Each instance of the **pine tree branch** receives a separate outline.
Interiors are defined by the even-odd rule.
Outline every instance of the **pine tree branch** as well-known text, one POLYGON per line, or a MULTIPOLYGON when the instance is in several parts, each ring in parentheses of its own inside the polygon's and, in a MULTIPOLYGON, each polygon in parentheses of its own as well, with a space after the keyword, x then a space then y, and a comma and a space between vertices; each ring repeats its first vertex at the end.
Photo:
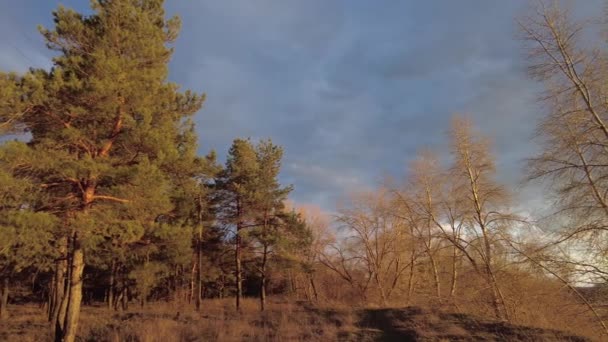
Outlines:
POLYGON ((131 201, 126 199, 119 198, 111 196, 101 195, 94 195, 93 198, 93 200, 105 200, 117 202, 122 203, 131 203, 131 201))

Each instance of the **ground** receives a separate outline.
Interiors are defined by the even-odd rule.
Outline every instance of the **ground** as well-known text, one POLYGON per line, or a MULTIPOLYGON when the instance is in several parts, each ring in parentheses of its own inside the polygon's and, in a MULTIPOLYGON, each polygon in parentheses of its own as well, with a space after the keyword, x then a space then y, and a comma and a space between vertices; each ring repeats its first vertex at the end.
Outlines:
MULTIPOLYGON (((339 308, 315 307, 305 303, 292 303, 284 301, 272 302, 267 311, 261 314, 257 310, 257 301, 247 300, 241 313, 235 312, 232 301, 224 300, 207 300, 201 313, 196 313, 186 304, 155 303, 143 308, 134 306, 123 312, 112 312, 101 306, 87 306, 83 308, 79 337, 80 341, 267 341, 591 341, 585 338, 558 331, 512 325, 462 314, 435 312, 415 307, 395 308, 339 308)), ((11 319, 0 323, 0 341, 50 341, 47 323, 42 309, 34 305, 11 306, 11 319)))

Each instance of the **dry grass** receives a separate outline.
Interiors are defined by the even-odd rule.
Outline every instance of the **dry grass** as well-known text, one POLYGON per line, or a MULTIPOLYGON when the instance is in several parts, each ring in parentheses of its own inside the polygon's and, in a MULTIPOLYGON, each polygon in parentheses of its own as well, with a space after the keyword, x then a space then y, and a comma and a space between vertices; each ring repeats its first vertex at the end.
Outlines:
MULTIPOLYGON (((268 311, 260 313, 257 300, 245 299, 241 313, 235 311, 233 300, 205 300, 202 313, 196 313, 189 304, 156 303, 144 309, 135 306, 124 312, 112 312, 104 308, 96 307, 83 307, 79 335, 81 341, 140 341, 144 342, 167 341, 326 341, 345 339, 356 331, 352 311, 332 311, 309 309, 295 303, 281 302, 270 303, 268 311)), ((12 306, 12 319, 0 323, 0 340, 12 341, 17 340, 24 342, 50 340, 49 329, 43 312, 37 306, 12 306)))
MULTIPOLYGON (((414 307, 394 309, 371 308, 359 309, 344 307, 314 307, 304 304, 274 299, 265 313, 259 313, 257 300, 246 299, 241 313, 235 312, 233 300, 205 300, 202 313, 197 313, 191 309, 191 305, 174 303, 156 303, 144 309, 133 307, 125 312, 112 312, 102 307, 83 307, 79 341, 139 341, 143 342, 168 341, 394 341, 410 340, 415 341, 493 340, 498 341, 586 341, 581 338, 550 330, 514 326, 494 321, 477 319, 466 315, 435 312, 414 307)), ((0 340, 25 342, 51 340, 42 310, 34 306, 12 306, 13 319, 0 323, 0 340)))

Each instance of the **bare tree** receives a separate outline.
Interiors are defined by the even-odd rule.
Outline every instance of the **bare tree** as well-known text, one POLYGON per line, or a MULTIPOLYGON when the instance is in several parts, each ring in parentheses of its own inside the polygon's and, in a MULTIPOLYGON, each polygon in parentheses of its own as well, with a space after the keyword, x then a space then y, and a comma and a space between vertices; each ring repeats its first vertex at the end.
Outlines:
POLYGON ((321 262, 359 290, 363 297, 367 297, 367 292, 373 283, 378 291, 382 304, 386 305, 395 288, 399 285, 399 281, 411 265, 403 250, 403 242, 407 235, 403 221, 394 216, 392 208, 393 203, 388 190, 382 188, 375 193, 367 193, 358 195, 353 198, 349 207, 340 210, 337 220, 342 226, 343 231, 346 235, 340 243, 332 246, 333 254, 324 253, 321 258, 321 262))
MULTIPOLYGON (((554 194, 557 209, 556 214, 563 230, 555 242, 574 241, 587 251, 588 259, 604 260, 608 249, 607 239, 608 225, 608 130, 606 121, 608 117, 608 74, 606 49, 593 48, 583 35, 591 22, 573 21, 569 11, 558 7, 556 3, 540 2, 533 16, 521 19, 521 27, 529 53, 529 68, 531 76, 543 83, 546 88, 542 100, 548 112, 539 125, 537 132, 542 144, 542 152, 529 162, 529 179, 548 181, 554 194)), ((597 263, 595 275, 600 278, 606 270, 597 263)), ((587 273, 590 268, 584 267, 587 273)))
POLYGON ((315 301, 319 301, 319 292, 317 288, 316 280, 317 266, 320 258, 329 245, 335 242, 335 236, 330 230, 330 217, 319 207, 307 205, 309 206, 299 206, 297 212, 305 219, 307 227, 310 231, 312 240, 307 250, 302 251, 301 256, 304 267, 304 274, 306 281, 304 286, 307 298, 315 301))
POLYGON ((430 151, 424 151, 411 163, 409 179, 404 190, 396 192, 399 209, 396 213, 411 230, 411 234, 428 258, 434 284, 436 297, 441 301, 441 282, 438 267, 437 254, 441 247, 441 241, 436 234, 440 232, 437 228, 435 223, 438 219, 438 207, 441 200, 441 191, 444 183, 442 171, 437 158, 430 151))
MULTIPOLYGON (((474 263, 475 267, 484 277, 490 290, 493 310, 497 318, 509 320, 509 315, 502 291, 497 280, 494 258, 494 246, 496 242, 496 233, 501 231, 512 217, 501 212, 508 201, 507 191, 494 180, 495 170, 494 161, 489 148, 489 143, 486 139, 475 134, 469 121, 457 116, 453 118, 451 134, 454 163, 452 170, 452 177, 461 179, 466 186, 464 190, 467 195, 463 202, 467 217, 463 219, 467 224, 467 232, 477 243, 469 243, 468 247, 475 250, 482 264, 480 267, 474 263)), ((469 260, 475 260, 471 256, 469 260)))

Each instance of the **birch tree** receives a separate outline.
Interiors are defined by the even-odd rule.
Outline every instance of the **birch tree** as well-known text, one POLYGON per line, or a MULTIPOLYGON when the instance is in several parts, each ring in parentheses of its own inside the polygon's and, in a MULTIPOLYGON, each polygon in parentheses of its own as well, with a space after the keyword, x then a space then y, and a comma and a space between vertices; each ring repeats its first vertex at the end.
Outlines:
POLYGON ((503 213, 508 202, 508 194, 505 188, 495 180, 495 168, 494 159, 489 150, 489 143, 486 138, 475 134, 471 124, 468 120, 457 116, 453 118, 451 133, 451 145, 454 164, 452 168, 453 177, 461 178, 466 185, 463 189, 467 195, 463 202, 467 217, 463 218, 467 223, 468 233, 480 243, 468 243, 468 248, 473 249, 481 262, 480 266, 473 257, 469 258, 475 268, 484 278, 490 291, 491 303, 496 318, 509 320, 509 314, 502 291, 498 282, 494 259, 495 255, 494 247, 497 242, 497 232, 502 232, 505 228, 507 223, 512 217, 503 213))
MULTIPOLYGON (((589 41, 588 34, 592 26, 590 21, 574 20, 570 12, 554 3, 540 2, 531 15, 521 19, 520 25, 529 55, 529 71, 531 76, 542 84, 544 89, 541 101, 546 112, 538 126, 537 135, 541 145, 541 152, 529 161, 529 179, 547 182, 555 204, 555 212, 553 216, 562 228, 556 242, 569 242, 587 250, 586 257, 588 263, 596 267, 595 277, 602 283, 602 273, 606 272, 605 266, 605 256, 608 251, 607 237, 608 225, 608 126, 608 90, 606 86, 608 78, 608 57, 604 41, 589 41)), ((592 268, 581 266, 576 268, 592 278, 592 268)))

